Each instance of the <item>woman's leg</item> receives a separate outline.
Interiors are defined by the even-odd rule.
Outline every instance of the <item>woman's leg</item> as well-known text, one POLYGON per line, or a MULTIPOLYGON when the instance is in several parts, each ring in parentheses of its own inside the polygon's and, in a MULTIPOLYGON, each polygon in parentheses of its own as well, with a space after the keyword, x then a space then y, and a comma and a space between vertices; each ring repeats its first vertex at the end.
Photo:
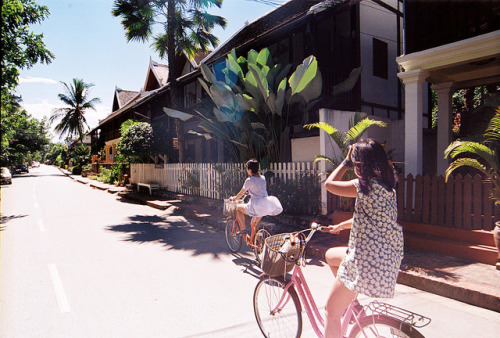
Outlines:
POLYGON ((325 254, 325 258, 327 263, 332 271, 335 278, 337 275, 338 267, 339 267, 346 253, 347 247, 335 247, 328 249, 325 254))
POLYGON ((258 223, 259 223, 262 217, 252 217, 251 223, 252 233, 254 233, 256 231, 258 223))
POLYGON ((348 289, 345 285, 335 278, 334 284, 330 293, 325 309, 326 314, 325 327, 325 338, 336 338, 341 337, 341 318, 350 303, 354 298, 356 294, 355 292, 348 289))
POLYGON ((236 219, 237 219, 239 223, 240 229, 242 231, 246 229, 245 222, 245 214, 247 214, 244 203, 242 203, 237 205, 237 210, 236 219))

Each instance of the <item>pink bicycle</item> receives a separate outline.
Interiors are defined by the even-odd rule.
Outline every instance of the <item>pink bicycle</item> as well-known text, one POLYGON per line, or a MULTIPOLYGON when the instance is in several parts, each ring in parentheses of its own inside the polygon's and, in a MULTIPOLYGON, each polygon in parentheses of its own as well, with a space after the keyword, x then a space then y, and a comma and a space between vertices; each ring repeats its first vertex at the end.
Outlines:
MULTIPOLYGON (((260 280, 255 289, 253 300, 255 317, 263 335, 270 338, 281 337, 300 337, 302 332, 302 306, 306 312, 313 329, 318 337, 323 337, 324 321, 313 298, 301 269, 301 264, 305 265, 304 252, 307 244, 315 231, 323 229, 313 222, 311 228, 294 233, 274 235, 266 238, 264 249, 261 255, 262 269, 266 275, 260 280), (292 274, 285 278, 286 274, 293 270, 292 274), (305 236, 305 231, 309 231, 309 236, 305 236)), ((372 300, 368 305, 362 306, 355 298, 349 306, 342 319, 342 337, 424 337, 416 328, 428 325, 431 320, 426 317, 392 305, 372 300)))

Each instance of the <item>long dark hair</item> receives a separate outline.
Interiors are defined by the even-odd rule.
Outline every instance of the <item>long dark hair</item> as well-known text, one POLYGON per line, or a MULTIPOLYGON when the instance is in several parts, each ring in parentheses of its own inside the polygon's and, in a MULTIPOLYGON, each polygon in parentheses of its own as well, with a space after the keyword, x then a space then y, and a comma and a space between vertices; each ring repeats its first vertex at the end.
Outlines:
POLYGON ((354 163, 354 167, 360 177, 359 180, 361 191, 367 195, 370 191, 370 184, 372 180, 375 180, 385 187, 389 192, 396 188, 397 180, 394 168, 390 162, 383 146, 378 142, 372 139, 367 139, 365 140, 361 140, 353 145, 352 160, 354 163))

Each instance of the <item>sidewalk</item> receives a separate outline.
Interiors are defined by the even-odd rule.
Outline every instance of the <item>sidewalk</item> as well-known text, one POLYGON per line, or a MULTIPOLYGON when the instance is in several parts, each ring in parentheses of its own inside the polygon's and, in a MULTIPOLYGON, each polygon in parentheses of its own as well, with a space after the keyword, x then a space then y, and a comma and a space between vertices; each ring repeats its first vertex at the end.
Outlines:
MULTIPOLYGON (((500 271, 495 269, 495 266, 469 261, 448 256, 406 248, 404 258, 398 279, 398 283, 457 300, 480 307, 500 312, 500 271)), ((177 195, 175 199, 168 199, 135 192, 128 190, 124 187, 119 187, 90 180, 77 175, 69 174, 66 170, 61 170, 68 176, 76 181, 91 187, 117 194, 123 198, 134 200, 158 209, 164 210, 171 207, 177 208, 177 213, 194 220, 203 225, 209 225, 223 230, 225 225, 222 213, 222 202, 206 198, 177 195)), ((346 244, 335 240, 335 237, 329 234, 319 233, 314 236, 309 245, 307 251, 307 256, 323 260, 325 251, 332 246, 346 244)), ((261 221, 268 224, 275 233, 287 231, 284 227, 276 222, 279 218, 266 217, 261 221)), ((313 219, 302 219, 299 225, 306 225, 313 219)))

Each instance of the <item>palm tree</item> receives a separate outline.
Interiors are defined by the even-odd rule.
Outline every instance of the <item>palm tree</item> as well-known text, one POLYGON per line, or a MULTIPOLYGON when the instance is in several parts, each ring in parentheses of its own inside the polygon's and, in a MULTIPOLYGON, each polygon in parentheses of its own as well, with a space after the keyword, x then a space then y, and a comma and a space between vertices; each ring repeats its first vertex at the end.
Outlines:
POLYGON ((315 161, 326 161, 335 167, 341 163, 347 154, 349 149, 349 146, 357 142, 363 135, 370 126, 386 127, 386 123, 385 122, 373 120, 369 118, 361 118, 361 114, 356 113, 353 119, 350 119, 349 124, 349 128, 347 132, 342 132, 330 125, 324 122, 320 122, 304 125, 304 128, 310 129, 314 128, 318 128, 323 130, 330 136, 330 140, 334 142, 337 145, 341 152, 341 157, 339 158, 334 157, 330 158, 324 155, 317 156, 315 161))
MULTIPOLYGON (((182 88, 177 80, 182 74, 184 63, 184 55, 192 59, 198 52, 206 52, 210 46, 215 47, 218 43, 218 39, 210 33, 215 26, 225 27, 226 21, 223 17, 207 14, 206 9, 214 6, 221 7, 223 0, 147 0, 143 1, 131 0, 115 0, 112 13, 116 17, 121 17, 123 26, 126 32, 127 41, 135 40, 144 42, 152 38, 152 45, 163 59, 166 55, 169 68, 168 81, 170 85, 171 104, 173 109, 178 110, 182 107, 182 88), (157 24, 163 30, 153 37, 153 27, 157 24)), ((179 120, 175 120, 179 144, 183 144, 183 134, 179 120)), ((183 147, 179 147, 179 162, 183 162, 183 147)))
MULTIPOLYGON (((329 163, 335 168, 340 164, 347 155, 350 146, 358 141, 369 127, 374 126, 385 127, 386 123, 385 122, 373 120, 369 118, 362 118, 360 114, 356 113, 353 118, 349 120, 349 128, 347 132, 343 132, 324 122, 320 122, 304 125, 306 129, 318 128, 326 132, 330 136, 330 140, 337 145, 341 152, 341 156, 337 158, 334 154, 332 158, 325 155, 320 155, 316 157, 315 162, 322 161, 329 163)), ((340 211, 351 211, 353 210, 355 198, 339 197, 339 204, 340 211)), ((349 169, 344 176, 345 181, 355 178, 356 176, 353 170, 349 169)), ((329 175, 329 172, 321 174, 329 175)))
POLYGON ((74 78, 71 86, 64 82, 60 82, 64 85, 66 93, 64 94, 58 94, 59 99, 67 105, 68 107, 54 109, 52 116, 49 118, 49 122, 52 123, 57 120, 62 119, 55 127, 55 131, 59 133, 61 138, 66 135, 71 138, 72 136, 77 135, 80 141, 82 141, 89 126, 84 115, 87 110, 91 109, 96 110, 95 105, 100 102, 100 98, 95 98, 89 99, 89 89, 95 85, 91 84, 87 84, 81 79, 74 78))
POLYGON ((500 205, 500 158, 499 154, 500 150, 500 106, 490 121, 483 135, 483 142, 479 142, 459 140, 452 142, 445 151, 445 156, 450 157, 453 161, 446 170, 446 181, 452 173, 452 172, 461 167, 468 166, 476 169, 481 172, 490 179, 493 185, 491 193, 491 197, 495 204, 500 205))

